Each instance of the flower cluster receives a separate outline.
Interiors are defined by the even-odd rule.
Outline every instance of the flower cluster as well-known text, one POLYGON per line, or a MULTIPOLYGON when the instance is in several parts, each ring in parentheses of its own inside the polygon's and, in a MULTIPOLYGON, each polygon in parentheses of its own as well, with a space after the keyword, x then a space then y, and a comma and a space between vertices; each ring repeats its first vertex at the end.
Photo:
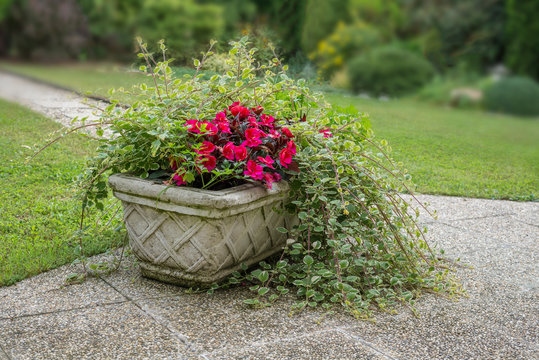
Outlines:
MULTIPOLYGON (((249 108, 236 102, 216 114, 213 120, 204 120, 190 119, 186 121, 185 128, 193 141, 191 147, 196 156, 194 161, 196 171, 200 174, 210 173, 215 170, 235 169, 235 177, 250 180, 263 182, 267 188, 272 189, 272 183, 280 181, 286 170, 296 170, 297 166, 293 159, 296 152, 296 145, 293 140, 294 136, 288 128, 280 125, 273 116, 263 113, 263 108, 259 106, 249 108)), ((189 182, 188 166, 185 159, 173 158, 171 162, 171 167, 174 171, 172 181, 177 185, 183 185, 189 182)))

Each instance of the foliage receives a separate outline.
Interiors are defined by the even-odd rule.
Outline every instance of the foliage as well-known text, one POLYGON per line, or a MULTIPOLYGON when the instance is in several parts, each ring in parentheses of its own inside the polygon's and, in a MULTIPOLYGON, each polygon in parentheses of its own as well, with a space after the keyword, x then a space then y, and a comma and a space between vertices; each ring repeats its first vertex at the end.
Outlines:
POLYGON ((516 76, 504 78, 494 83, 485 91, 484 102, 485 107, 491 111, 501 112, 515 115, 528 116, 535 116, 539 115, 539 83, 529 78, 516 76))
POLYGON ((507 0, 507 36, 508 40, 507 61, 510 67, 516 72, 530 76, 539 81, 539 39, 537 35, 539 32, 539 22, 537 22, 537 16, 539 13, 539 3, 536 1, 527 1, 507 0))
POLYGON ((506 40, 504 32, 505 22, 504 0, 445 0, 433 1, 411 0, 403 3, 407 21, 400 32, 401 37, 405 39, 416 38, 421 45, 424 55, 440 69, 452 67, 461 62, 477 70, 481 70, 502 60, 506 40))
POLYGON ((163 0, 155 1, 145 0, 142 4, 141 11, 137 19, 137 35, 143 36, 152 43, 156 43, 161 39, 165 38, 169 39, 169 45, 175 50, 170 54, 175 58, 183 62, 189 61, 193 56, 197 56, 209 40, 220 36, 224 29, 223 10, 221 6, 210 4, 203 4, 190 0, 163 0))
POLYGON ((375 0, 349 0, 349 10, 353 18, 357 21, 364 22, 372 26, 382 34, 385 41, 393 39, 404 23, 404 15, 402 7, 399 1, 375 0))
POLYGON ((424 59, 409 51, 390 46, 375 49, 370 52, 361 55, 350 61, 348 68, 351 86, 356 91, 364 91, 376 95, 401 95, 417 89, 426 83, 433 77, 434 73, 432 65, 424 59))
POLYGON ((349 15, 347 10, 348 0, 308 0, 306 5, 305 16, 301 38, 302 49, 307 55, 316 50, 318 43, 334 30, 336 25, 341 21, 347 22, 349 15))
POLYGON ((14 2, 10 12, 10 32, 12 45, 21 57, 39 59, 43 58, 54 59, 76 58, 85 46, 88 35, 86 30, 86 21, 79 5, 76 0, 26 0, 14 2))
POLYGON ((34 161, 26 164, 24 158, 31 153, 30 146, 43 140, 43 134, 61 129, 60 125, 33 112, 11 103, 0 101, 0 213, 0 282, 0 287, 9 285, 25 278, 71 262, 82 255, 77 238, 83 236, 83 254, 89 256, 103 252, 111 248, 122 244, 123 234, 105 229, 101 226, 110 221, 112 230, 121 224, 121 218, 112 218, 119 205, 116 201, 106 200, 112 211, 102 217, 101 213, 94 211, 88 217, 88 227, 81 232, 74 229, 80 218, 80 200, 73 185, 73 180, 84 168, 85 158, 91 154, 96 144, 82 136, 69 137, 51 147, 34 161))
MULTIPOLYGON (((291 198, 288 210, 298 216, 300 224, 292 229, 278 228, 292 239, 280 260, 273 264, 262 263, 260 268, 242 275, 237 272, 230 280, 231 284, 247 280, 259 297, 245 301, 249 304, 258 305, 273 301, 281 294, 293 291, 299 297, 294 309, 320 305, 326 308, 339 303, 359 317, 377 306, 385 308, 404 302, 412 304, 422 289, 453 293, 457 289, 435 251, 429 248, 417 223, 418 212, 399 193, 410 188, 409 176, 387 156, 388 144, 375 142, 368 118, 352 108, 331 107, 310 91, 303 80, 295 81, 287 76, 286 69, 277 58, 262 64, 255 62, 255 48, 250 48, 246 37, 232 44, 229 56, 237 66, 234 70, 205 79, 198 71, 212 54, 211 48, 200 60, 195 60, 196 74, 173 80, 168 60, 154 63, 142 44, 142 56, 148 63, 146 70, 154 77, 154 86, 141 85, 137 101, 125 109, 112 104, 106 109, 98 126, 108 126, 113 136, 100 138, 101 145, 96 157, 90 161, 82 183, 85 190, 85 206, 94 205, 101 207, 101 200, 107 196, 106 178, 109 173, 126 172, 146 178, 170 169, 170 157, 177 158, 173 151, 181 151, 180 157, 191 151, 183 145, 196 129, 206 137, 214 132, 210 123, 232 101, 238 101, 229 108, 226 116, 231 128, 242 112, 256 114, 252 122, 265 122, 259 110, 274 117, 273 126, 288 138, 295 134, 295 144, 289 140, 274 143, 281 148, 276 165, 288 165, 283 174, 290 176, 291 198), (296 152, 297 168, 289 156, 282 156, 285 151, 296 152)), ((249 163, 239 162, 238 166, 249 176, 256 171, 249 163)), ((216 156, 227 157, 225 141, 213 150, 216 156)), ((254 140, 241 128, 236 134, 244 133, 247 142, 254 140)), ((257 141, 272 142, 261 135, 257 141)), ((258 165, 264 162, 257 157, 258 165)))
POLYGON ((318 43, 316 51, 310 54, 310 58, 318 65, 321 75, 325 78, 330 78, 333 73, 338 70, 343 68, 348 60, 356 55, 364 53, 381 44, 381 37, 377 30, 370 26, 361 22, 357 22, 351 25, 346 25, 340 21, 334 32, 326 38, 322 40, 318 43))

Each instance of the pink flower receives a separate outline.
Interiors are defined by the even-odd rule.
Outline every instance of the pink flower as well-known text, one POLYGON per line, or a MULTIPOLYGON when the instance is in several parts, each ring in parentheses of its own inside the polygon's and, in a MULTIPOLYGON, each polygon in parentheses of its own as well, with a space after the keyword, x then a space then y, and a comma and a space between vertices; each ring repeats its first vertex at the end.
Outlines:
POLYGON ((249 126, 256 128, 258 128, 259 124, 257 122, 255 117, 251 116, 249 116, 247 120, 249 122, 249 126))
POLYGON ((197 163, 200 165, 204 166, 208 171, 212 171, 216 166, 216 159, 214 156, 210 155, 205 155, 197 159, 197 163))
POLYGON ((282 166, 283 166, 286 168, 288 168, 288 163, 289 165, 292 161, 292 154, 291 154, 289 149, 285 148, 281 150, 279 154, 279 158, 282 166))
POLYGON ((194 119, 189 119, 191 120, 187 120, 186 123, 187 131, 190 131, 196 133, 200 133, 200 124, 198 120, 194 119))
POLYGON ((332 133, 331 133, 329 128, 325 127, 320 130, 319 129, 319 133, 323 133, 323 137, 326 138, 332 137, 333 136, 332 133))
POLYGON ((275 168, 271 165, 275 162, 274 161, 268 154, 265 158, 263 158, 259 156, 257 159, 259 162, 263 164, 272 169, 274 169, 275 168))
POLYGON ((293 138, 295 137, 290 131, 287 127, 283 127, 281 130, 281 132, 289 138, 293 138))
POLYGON ((245 146, 241 145, 240 146, 236 146, 234 149, 235 156, 237 161, 242 161, 246 159, 247 157, 247 150, 245 146))
POLYGON ((256 114, 259 115, 263 112, 263 108, 261 106, 257 106, 253 108, 252 107, 252 111, 256 114))
POLYGON ((213 120, 217 123, 222 122, 226 122, 227 120, 225 112, 219 112, 218 114, 217 112, 215 119, 213 120))
POLYGON ((281 180, 282 178, 280 174, 276 173, 275 174, 274 172, 273 177, 275 181, 276 182, 282 181, 281 180))
POLYGON ((232 142, 228 142, 223 148, 223 156, 227 159, 232 161, 234 160, 235 150, 235 146, 232 142))
POLYGON ((228 122, 220 122, 216 124, 218 129, 221 133, 226 133, 231 134, 231 131, 228 122))
POLYGON ((250 112, 249 109, 239 105, 237 105, 231 108, 230 109, 231 113, 234 117, 238 116, 240 119, 244 118, 248 116, 250 112))
POLYGON ((273 127, 274 118, 272 116, 264 114, 263 113, 260 117, 261 121, 262 124, 269 127, 273 127))
POLYGON ((261 131, 255 128, 250 128, 245 131, 246 140, 247 139, 242 145, 250 147, 255 147, 261 144, 260 136, 265 136, 264 132, 261 131))
POLYGON ((208 121, 205 121, 201 123, 200 128, 200 132, 205 134, 208 135, 216 135, 218 131, 218 128, 212 123, 208 121))
POLYGON ((287 148, 291 154, 291 155, 295 155, 297 153, 296 149, 296 145, 293 140, 290 140, 287 144, 287 148))
POLYGON ((268 189, 272 189, 272 184, 275 180, 272 174, 268 173, 264 173, 263 176, 266 186, 268 189))
POLYGON ((202 145, 200 146, 198 150, 196 150, 194 151, 198 154, 209 154, 215 150, 215 145, 212 143, 208 141, 203 141, 202 145))
POLYGON ((281 134, 277 131, 273 129, 271 129, 269 134, 267 135, 270 137, 274 139, 281 137, 281 134))
POLYGON ((250 159, 247 163, 247 170, 244 171, 244 175, 252 177, 254 179, 258 180, 262 180, 263 178, 263 168, 254 161, 250 159))
POLYGON ((185 170, 183 169, 181 169, 173 175, 173 181, 175 181, 177 186, 180 186, 187 183, 184 180, 183 175, 185 174, 185 170))

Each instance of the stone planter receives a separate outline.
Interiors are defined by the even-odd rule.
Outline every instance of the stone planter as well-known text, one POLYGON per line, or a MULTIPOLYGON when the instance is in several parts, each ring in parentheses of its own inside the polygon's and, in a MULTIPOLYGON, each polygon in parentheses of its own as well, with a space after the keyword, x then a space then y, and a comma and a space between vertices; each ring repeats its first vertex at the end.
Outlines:
POLYGON ((220 191, 212 191, 183 187, 167 187, 162 184, 122 174, 110 175, 109 182, 115 196, 122 201, 124 218, 132 250, 140 261, 140 265, 143 276, 171 283, 187 286, 204 286, 223 279, 232 272, 240 268, 241 264, 251 265, 281 250, 286 240, 286 235, 277 231, 277 227, 291 227, 296 220, 294 216, 273 211, 282 207, 288 192, 287 182, 274 183, 272 191, 252 185, 244 185, 220 191))

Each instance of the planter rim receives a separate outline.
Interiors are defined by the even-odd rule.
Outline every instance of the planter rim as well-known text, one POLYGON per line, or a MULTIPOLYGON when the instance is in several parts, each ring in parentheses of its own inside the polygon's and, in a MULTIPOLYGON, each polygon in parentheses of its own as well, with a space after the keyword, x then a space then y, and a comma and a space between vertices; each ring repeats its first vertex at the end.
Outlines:
POLYGON ((288 183, 284 181, 274 183, 271 190, 261 186, 257 186, 253 184, 245 184, 226 189, 216 191, 186 187, 172 187, 150 180, 126 174, 114 174, 109 177, 108 182, 117 197, 122 194, 132 197, 139 197, 152 199, 157 203, 170 203, 180 205, 186 205, 204 208, 219 209, 224 209, 241 206, 265 198, 284 197, 289 189, 288 183))

